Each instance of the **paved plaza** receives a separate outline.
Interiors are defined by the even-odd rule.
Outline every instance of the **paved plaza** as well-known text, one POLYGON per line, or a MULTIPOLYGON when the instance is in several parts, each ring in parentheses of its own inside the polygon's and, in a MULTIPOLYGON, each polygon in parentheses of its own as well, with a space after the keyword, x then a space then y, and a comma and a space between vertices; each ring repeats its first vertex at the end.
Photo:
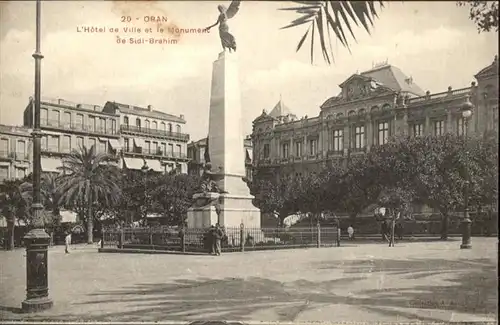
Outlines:
POLYGON ((497 317, 497 238, 473 238, 473 250, 459 250, 459 240, 408 243, 402 242, 391 248, 378 243, 353 244, 344 247, 300 249, 294 250, 230 253, 219 256, 148 255, 144 254, 100 254, 95 247, 76 246, 69 255, 64 255, 64 247, 51 247, 49 255, 49 272, 50 295, 54 302, 53 309, 37 314, 20 314, 19 308, 25 296, 25 266, 24 249, 0 253, 1 263, 0 309, 1 319, 21 320, 164 321, 196 320, 209 319, 247 321, 382 321, 386 322, 423 321, 495 321, 497 317))

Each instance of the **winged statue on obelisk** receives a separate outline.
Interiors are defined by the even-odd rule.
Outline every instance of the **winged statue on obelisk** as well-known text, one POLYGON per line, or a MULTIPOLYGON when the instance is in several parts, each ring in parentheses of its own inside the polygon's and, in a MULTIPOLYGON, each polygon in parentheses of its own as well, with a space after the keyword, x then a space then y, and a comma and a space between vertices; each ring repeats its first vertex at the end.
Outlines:
POLYGON ((219 24, 219 34, 221 41, 222 46, 224 51, 226 51, 226 47, 230 51, 236 51, 236 42, 234 37, 229 31, 229 27, 227 23, 227 20, 235 16, 239 9, 241 1, 239 0, 233 0, 227 9, 224 5, 218 5, 218 9, 220 13, 216 23, 215 23, 205 29, 209 30, 219 24))

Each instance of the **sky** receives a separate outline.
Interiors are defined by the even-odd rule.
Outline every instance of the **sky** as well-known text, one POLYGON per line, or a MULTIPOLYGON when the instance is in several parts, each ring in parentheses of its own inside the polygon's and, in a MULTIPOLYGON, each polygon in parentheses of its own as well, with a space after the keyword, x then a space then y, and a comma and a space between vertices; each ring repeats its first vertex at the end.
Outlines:
MULTIPOLYGON (((318 54, 313 65, 310 61, 309 45, 305 43, 304 50, 296 52, 297 44, 307 28, 306 25, 290 29, 279 29, 297 17, 293 12, 277 10, 294 4, 284 2, 244 1, 236 16, 228 21, 230 29, 237 41, 244 134, 251 133, 252 121, 265 109, 269 112, 280 99, 298 116, 318 116, 321 105, 326 99, 339 93, 339 84, 355 73, 371 69, 374 63, 385 61, 399 68, 425 91, 442 92, 450 85, 455 89, 469 86, 475 73, 492 62, 498 51, 497 32, 478 33, 475 24, 468 19, 468 7, 457 7, 454 2, 386 2, 369 35, 363 28, 355 29, 357 42, 352 41, 350 51, 334 40, 335 64, 327 65, 318 54)), ((108 100, 145 107, 150 104, 157 110, 177 115, 183 114, 188 122, 184 129, 195 141, 207 135, 212 67, 221 49, 217 28, 206 34, 184 34, 179 36, 163 34, 164 38, 178 38, 178 44, 116 44, 117 35, 127 39, 134 35, 123 31, 123 27, 154 28, 154 37, 159 38, 155 23, 145 22, 143 16, 168 17, 161 27, 202 28, 213 24, 218 17, 217 4, 229 5, 229 1, 212 2, 178 1, 81 1, 42 1, 41 32, 42 74, 42 97, 61 98, 72 102, 102 105, 108 100), (121 32, 89 33, 77 32, 85 26, 100 28, 119 28, 121 32), (121 22, 122 15, 134 17, 130 23, 121 22)), ((34 91, 35 1, 0 1, 0 124, 21 125, 23 111, 34 91)))

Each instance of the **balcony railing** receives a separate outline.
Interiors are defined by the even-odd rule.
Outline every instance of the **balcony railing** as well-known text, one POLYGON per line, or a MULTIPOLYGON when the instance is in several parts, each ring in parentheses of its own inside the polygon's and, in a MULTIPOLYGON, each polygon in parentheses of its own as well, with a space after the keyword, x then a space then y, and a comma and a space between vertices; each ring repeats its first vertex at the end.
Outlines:
POLYGON ((100 126, 86 125, 78 123, 63 122, 63 121, 47 119, 41 119, 41 127, 48 127, 60 129, 65 130, 79 131, 89 133, 108 134, 118 134, 117 130, 104 127, 100 126))
POLYGON ((463 88, 439 93, 431 94, 423 96, 412 98, 411 97, 408 101, 409 104, 414 103, 441 98, 444 98, 448 96, 463 95, 467 94, 471 92, 471 87, 466 87, 468 88, 463 88))
POLYGON ((119 129, 123 132, 133 132, 152 135, 175 138, 184 141, 189 141, 189 135, 187 134, 176 132, 171 131, 154 129, 143 127, 134 126, 126 125, 121 125, 119 129))
POLYGON ((0 158, 13 158, 10 152, 9 151, 1 150, 0 151, 0 158))
POLYGON ((123 151, 125 153, 137 155, 145 155, 162 157, 169 158, 188 159, 187 155, 183 153, 173 152, 164 152, 160 150, 153 150, 143 149, 142 151, 134 150, 131 148, 124 148, 123 151))

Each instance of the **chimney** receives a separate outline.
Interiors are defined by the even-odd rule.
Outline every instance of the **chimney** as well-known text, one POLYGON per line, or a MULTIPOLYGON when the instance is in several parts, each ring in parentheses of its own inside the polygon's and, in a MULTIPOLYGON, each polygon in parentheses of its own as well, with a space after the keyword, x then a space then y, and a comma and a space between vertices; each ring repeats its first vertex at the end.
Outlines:
POLYGON ((180 119, 184 120, 185 118, 186 117, 182 114, 180 114, 180 119))
POLYGON ((148 105, 147 107, 148 111, 152 111, 152 105, 148 105))
POLYGON ((78 104, 77 103, 76 108, 82 108, 82 104, 78 104))

